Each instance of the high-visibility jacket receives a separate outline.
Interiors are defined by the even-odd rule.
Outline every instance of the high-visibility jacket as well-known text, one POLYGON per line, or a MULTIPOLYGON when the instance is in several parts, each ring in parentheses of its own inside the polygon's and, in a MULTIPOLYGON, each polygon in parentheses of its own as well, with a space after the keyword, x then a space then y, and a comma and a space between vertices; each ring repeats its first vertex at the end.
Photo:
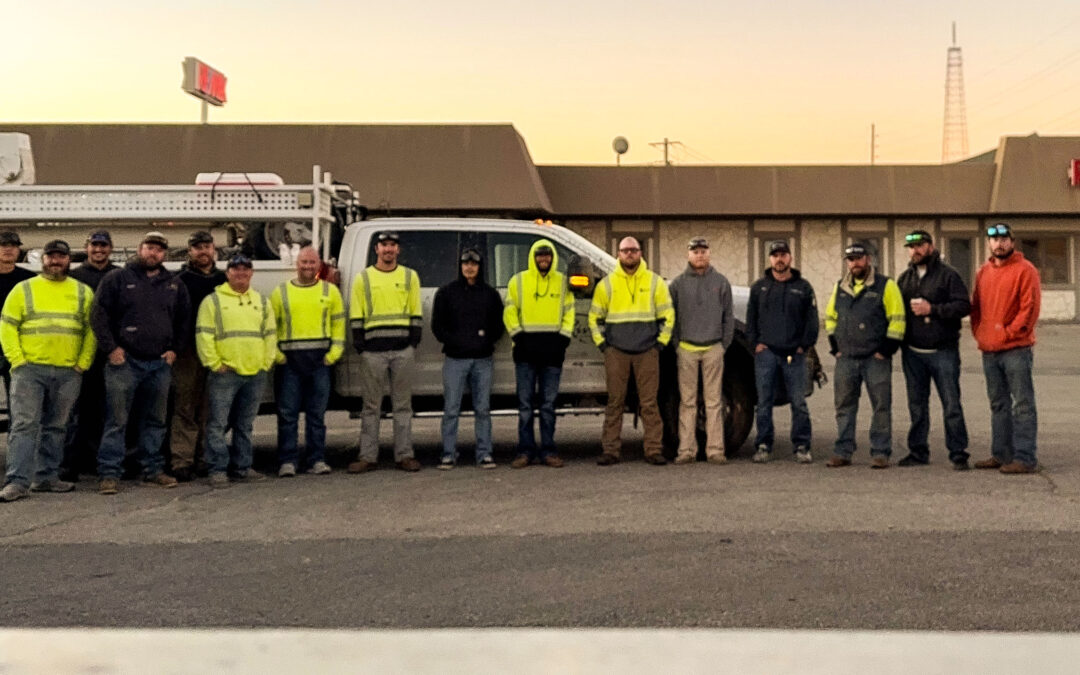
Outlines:
POLYGON ((57 281, 38 276, 18 283, 8 296, 0 316, 0 339, 4 353, 13 370, 27 363, 51 366, 89 368, 93 361, 97 344, 90 325, 90 314, 93 292, 88 286, 70 277, 57 281))
POLYGON ((868 357, 877 352, 889 357, 897 350, 904 336, 906 325, 905 307, 901 292, 895 281, 871 268, 863 280, 855 279, 849 271, 834 287, 826 308, 825 327, 830 340, 831 352, 858 358, 868 357))
POLYGON ((324 359, 330 365, 339 360, 343 353, 345 338, 345 313, 341 294, 337 287, 326 281, 318 281, 312 285, 301 286, 293 281, 286 281, 277 286, 271 294, 270 302, 276 319, 277 333, 278 363, 285 362, 284 352, 303 350, 322 350, 326 352, 324 359))
POLYGON ((557 270, 558 258, 555 245, 545 239, 540 239, 533 244, 529 252, 527 270, 517 273, 510 279, 504 304, 503 321, 509 335, 513 339, 521 333, 558 333, 567 338, 572 337, 575 316, 573 295, 568 289, 564 276, 557 270), (536 266, 534 257, 536 249, 547 245, 552 251, 552 263, 547 275, 542 275, 536 266))
POLYGON ((257 291, 250 289, 243 293, 237 293, 226 283, 217 287, 200 305, 196 322, 196 349, 201 362, 207 368, 216 372, 223 364, 242 376, 250 376, 271 368, 277 356, 275 317, 270 304, 257 291))
POLYGON ((422 324, 422 313, 420 297, 420 279, 415 271, 399 264, 393 271, 385 272, 373 266, 364 269, 354 278, 351 291, 349 318, 355 344, 371 351, 391 351, 417 345, 420 341, 422 324))
POLYGON ((667 345, 671 338, 674 324, 675 313, 666 282, 657 274, 648 269, 643 259, 634 274, 627 274, 620 265, 602 280, 595 290, 588 318, 589 327, 595 344, 600 347, 605 343, 627 353, 640 353, 658 345, 667 345))

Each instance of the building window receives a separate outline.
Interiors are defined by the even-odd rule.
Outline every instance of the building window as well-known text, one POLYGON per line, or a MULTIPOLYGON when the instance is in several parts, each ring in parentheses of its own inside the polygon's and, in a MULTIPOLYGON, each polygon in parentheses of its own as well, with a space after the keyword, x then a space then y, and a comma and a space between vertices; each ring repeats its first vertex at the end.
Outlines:
POLYGON ((974 239, 966 237, 951 237, 946 239, 946 248, 944 255, 947 262, 958 271, 961 278, 969 291, 973 288, 973 271, 975 266, 974 255, 974 239))
POLYGON ((1026 236, 1018 239, 1015 246, 1038 268, 1042 284, 1071 284, 1070 277, 1069 254, 1069 242, 1067 236, 1026 236))

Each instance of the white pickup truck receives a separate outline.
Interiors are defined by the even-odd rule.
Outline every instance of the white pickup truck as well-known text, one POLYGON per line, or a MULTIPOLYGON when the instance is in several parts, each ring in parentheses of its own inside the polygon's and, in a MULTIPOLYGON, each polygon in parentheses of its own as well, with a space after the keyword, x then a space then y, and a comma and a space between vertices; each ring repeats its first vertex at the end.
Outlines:
MULTIPOLYGON (((422 283, 422 301, 425 324, 423 338, 417 353, 418 374, 414 381, 414 409, 417 415, 437 414, 442 411, 441 347, 428 329, 435 290, 457 277, 459 252, 470 246, 484 252, 486 281, 504 295, 510 277, 527 267, 528 250, 538 238, 550 239, 557 248, 560 271, 592 276, 593 284, 574 292, 577 298, 574 334, 566 355, 557 406, 557 414, 600 414, 606 402, 605 379, 601 354, 592 343, 586 319, 595 282, 614 269, 617 260, 585 238, 561 226, 499 219, 385 218, 354 223, 345 230, 338 256, 342 292, 347 304, 352 280, 365 267, 374 263, 374 242, 377 232, 388 229, 399 233, 401 245, 400 263, 417 271, 422 283)), ((752 428, 755 397, 753 361, 742 332, 748 288, 734 288, 738 324, 736 341, 726 354, 723 387, 727 453, 735 454, 752 428)), ((360 359, 350 345, 335 370, 331 406, 340 409, 359 410, 361 391, 360 359)), ((516 415, 515 381, 509 338, 504 336, 496 349, 492 410, 516 415)), ((660 405, 665 428, 665 447, 673 453, 677 444, 677 417, 678 397, 673 350, 669 349, 662 355, 660 405)), ((257 261, 253 285, 264 294, 293 273, 279 262, 257 261)))

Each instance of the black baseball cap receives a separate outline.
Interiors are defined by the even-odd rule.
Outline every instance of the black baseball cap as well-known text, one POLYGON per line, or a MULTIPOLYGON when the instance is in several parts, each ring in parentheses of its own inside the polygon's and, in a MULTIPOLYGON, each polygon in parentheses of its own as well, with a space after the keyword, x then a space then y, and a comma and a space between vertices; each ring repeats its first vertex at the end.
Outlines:
POLYGON ((480 263, 482 260, 482 256, 479 251, 473 248, 468 248, 461 253, 460 262, 473 262, 480 263))
POLYGON ((998 223, 987 227, 987 237, 997 237, 1006 236, 1012 239, 1013 237, 1011 226, 1005 223, 998 223))
POLYGON ((688 245, 688 250, 692 250, 698 248, 702 248, 709 249, 709 244, 707 239, 703 237, 696 237, 689 240, 688 245))
POLYGON ((535 249, 534 253, 534 257, 542 255, 553 255, 553 249, 549 246, 545 244, 540 246, 535 249))
POLYGON ((232 256, 227 263, 227 268, 230 268, 240 266, 245 266, 249 268, 253 268, 253 264, 251 258, 243 254, 238 253, 232 256))
POLYGON ((844 257, 847 259, 851 259, 863 257, 868 255, 868 251, 865 245, 861 243, 853 243, 846 248, 844 252, 844 257))
POLYGON ((61 254, 70 256, 70 246, 64 240, 53 240, 47 243, 46 243, 43 249, 43 253, 47 255, 52 254, 61 254))
POLYGON ((191 234, 188 239, 188 246, 190 247, 205 243, 213 243, 214 241, 213 237, 208 231, 196 231, 191 234))
POLYGON ((87 244, 105 244, 110 246, 113 244, 110 233, 106 230, 98 230, 91 233, 86 240, 87 244))
POLYGON ((776 240, 769 243, 768 253, 770 256, 777 253, 790 253, 791 251, 788 242, 785 240, 776 240))
POLYGON ((400 243, 400 238, 397 232, 389 231, 383 231, 378 233, 377 238, 377 242, 386 242, 391 241, 395 243, 400 243))
POLYGON ((932 237, 926 230, 915 230, 905 236, 905 247, 910 247, 925 243, 932 243, 933 241, 932 237))
POLYGON ((0 245, 22 246, 21 240, 17 232, 9 230, 7 231, 0 232, 0 245))

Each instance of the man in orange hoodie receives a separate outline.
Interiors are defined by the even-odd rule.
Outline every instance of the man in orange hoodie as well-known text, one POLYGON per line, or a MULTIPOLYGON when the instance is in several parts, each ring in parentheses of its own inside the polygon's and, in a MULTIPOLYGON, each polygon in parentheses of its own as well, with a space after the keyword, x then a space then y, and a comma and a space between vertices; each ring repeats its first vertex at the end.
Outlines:
POLYGON ((997 469, 1006 474, 1030 474, 1037 470, 1036 450, 1037 416, 1032 373, 1035 326, 1040 312, 1041 290, 1039 272, 1014 246, 1014 237, 1010 225, 999 223, 986 229, 992 256, 977 272, 971 304, 971 325, 978 347, 983 354, 983 365, 991 411, 992 441, 990 458, 975 463, 976 469, 997 469))

